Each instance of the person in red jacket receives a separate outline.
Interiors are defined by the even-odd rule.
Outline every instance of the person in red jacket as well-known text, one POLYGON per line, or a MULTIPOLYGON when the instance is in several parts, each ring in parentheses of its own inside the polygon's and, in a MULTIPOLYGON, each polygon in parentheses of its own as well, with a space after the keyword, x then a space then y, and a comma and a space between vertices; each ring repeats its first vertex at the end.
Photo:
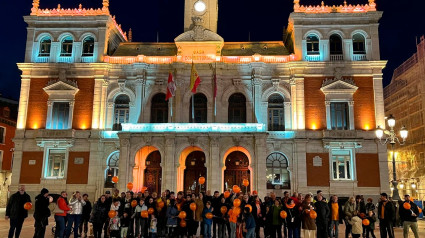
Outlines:
POLYGON ((56 238, 60 238, 64 237, 65 225, 65 219, 67 215, 67 213, 70 209, 69 205, 68 207, 67 195, 66 191, 62 191, 60 196, 57 201, 57 206, 54 211, 55 212, 54 219, 55 217, 56 227, 55 236, 56 238))

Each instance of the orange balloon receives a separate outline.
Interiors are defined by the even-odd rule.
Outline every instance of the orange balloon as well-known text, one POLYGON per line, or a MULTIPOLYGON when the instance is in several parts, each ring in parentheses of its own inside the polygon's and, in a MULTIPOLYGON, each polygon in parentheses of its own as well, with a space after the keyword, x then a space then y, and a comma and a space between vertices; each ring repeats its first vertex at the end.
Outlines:
POLYGON ((311 210, 310 213, 310 218, 315 219, 317 218, 317 213, 313 210, 311 210))
POLYGON ((249 181, 246 179, 243 180, 243 184, 246 188, 249 184, 249 181))
POLYGON ((255 190, 253 190, 252 193, 252 195, 258 195, 258 192, 255 190))
POLYGON ((145 210, 141 212, 141 217, 144 218, 148 218, 149 213, 147 212, 149 211, 145 210))
POLYGON ((187 215, 185 211, 181 211, 178 216, 180 219, 185 219, 187 215))
POLYGON ((222 214, 225 214, 227 211, 227 207, 226 206, 222 206, 220 210, 222 214))
POLYGON ((32 203, 30 202, 26 202, 24 205, 24 209, 26 210, 30 210, 32 207, 32 203))
POLYGON ((420 208, 418 208, 419 212, 419 214, 422 213, 422 209, 420 208))
POLYGON ((137 202, 138 201, 134 200, 132 202, 131 200, 131 205, 133 208, 137 206, 137 202))
POLYGON ((241 191, 239 186, 238 185, 234 185, 232 189, 234 193, 239 193, 241 191))
POLYGON ((185 220, 181 220, 180 223, 181 228, 182 227, 186 227, 187 224, 185 220))
POLYGON ((233 205, 236 207, 239 207, 241 204, 241 200, 240 199, 236 199, 233 201, 233 205))
POLYGON ((368 219, 364 219, 362 222, 363 225, 365 226, 369 226, 370 222, 368 219))
POLYGON ((118 176, 114 176, 112 179, 113 182, 116 183, 119 181, 118 176))
POLYGON ((141 190, 142 194, 143 193, 147 190, 147 187, 142 187, 141 190))
POLYGON ((108 213, 109 218, 111 218, 115 217, 117 213, 116 212, 115 210, 110 210, 108 213))
POLYGON ((359 217, 360 215, 360 218, 364 219, 366 215, 364 214, 366 213, 360 213, 359 217))
POLYGON ((231 216, 233 215, 233 209, 229 209, 228 211, 228 215, 231 216))
POLYGON ((241 211, 240 208, 241 207, 234 207, 233 210, 233 214, 237 216, 239 215, 241 211))
POLYGON ((190 209, 193 211, 195 211, 197 206, 195 205, 197 204, 192 202, 190 205, 190 209))
POLYGON ((280 214, 281 218, 285 219, 287 216, 287 212, 283 210, 280 212, 280 214))
POLYGON ((162 201, 160 201, 159 203, 158 201, 158 206, 159 208, 163 208, 165 205, 166 204, 162 201))
POLYGON ((127 188, 130 190, 134 189, 133 188, 133 183, 129 182, 128 184, 127 182, 127 188))
POLYGON ((213 214, 212 213, 208 213, 204 216, 208 219, 212 219, 213 218, 213 214))
POLYGON ((201 185, 203 185, 205 182, 205 177, 200 177, 198 180, 201 185))
POLYGON ((154 213, 154 209, 152 207, 148 209, 148 214, 153 214, 154 213))
POLYGON ((252 211, 252 206, 250 204, 246 204, 248 205, 245 205, 245 207, 249 207, 251 213, 252 211))
POLYGON ((410 210, 411 208, 411 207, 410 203, 405 202, 403 205, 403 208, 407 210, 410 210))
POLYGON ((181 204, 177 203, 179 204, 176 204, 176 206, 179 212, 180 210, 181 212, 181 204))
POLYGON ((224 198, 226 198, 226 199, 230 196, 230 192, 229 191, 225 191, 224 194, 224 198))

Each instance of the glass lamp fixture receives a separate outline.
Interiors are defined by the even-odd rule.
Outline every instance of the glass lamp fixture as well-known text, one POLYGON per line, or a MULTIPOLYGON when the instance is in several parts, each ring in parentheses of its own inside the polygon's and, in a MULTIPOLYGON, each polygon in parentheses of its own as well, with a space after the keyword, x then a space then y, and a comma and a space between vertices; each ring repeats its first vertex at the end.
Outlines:
POLYGON ((394 127, 396 122, 395 119, 391 113, 390 116, 387 118, 388 126, 392 128, 393 127, 394 127))
POLYGON ((411 184, 412 189, 415 189, 416 188, 416 184, 414 183, 411 184))
POLYGON ((206 5, 202 0, 198 0, 194 5, 195 10, 198 12, 202 12, 206 10, 206 5))
POLYGON ((382 138, 384 134, 384 131, 383 130, 379 125, 375 132, 378 139, 382 139, 382 138))
POLYGON ((404 184, 402 183, 399 185, 400 189, 403 189, 404 188, 404 184))
POLYGON ((408 132, 406 128, 404 127, 406 126, 403 126, 400 131, 400 135, 403 140, 404 141, 405 141, 408 135, 408 132))

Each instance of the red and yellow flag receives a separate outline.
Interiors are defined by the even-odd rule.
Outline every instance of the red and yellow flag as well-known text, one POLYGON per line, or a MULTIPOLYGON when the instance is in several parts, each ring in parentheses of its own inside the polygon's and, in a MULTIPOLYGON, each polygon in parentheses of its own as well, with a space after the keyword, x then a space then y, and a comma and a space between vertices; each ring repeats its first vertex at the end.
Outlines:
POLYGON ((170 71, 169 74, 167 88, 166 101, 174 96, 175 96, 176 87, 176 83, 174 82, 172 73, 170 71))
POLYGON ((192 93, 196 93, 196 91, 198 86, 201 82, 201 80, 196 70, 194 63, 192 63, 191 75, 190 82, 190 88, 192 93))

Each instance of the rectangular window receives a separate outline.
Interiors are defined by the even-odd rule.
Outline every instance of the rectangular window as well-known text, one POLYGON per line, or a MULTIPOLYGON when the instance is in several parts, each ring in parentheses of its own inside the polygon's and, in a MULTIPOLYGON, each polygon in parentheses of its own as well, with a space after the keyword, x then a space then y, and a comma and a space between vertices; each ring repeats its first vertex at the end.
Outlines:
POLYGON ((352 158, 351 160, 352 154, 350 150, 332 150, 332 179, 335 180, 352 180, 352 158))
POLYGON ((56 102, 53 104, 51 129, 69 129, 69 114, 70 116, 69 107, 69 103, 67 102, 56 102))
POLYGON ((284 109, 280 108, 272 108, 274 109, 269 108, 268 110, 269 120, 268 124, 269 122, 268 130, 271 131, 283 131, 285 130, 284 119, 284 109))
POLYGON ((348 130, 349 128, 349 114, 348 103, 346 102, 332 102, 330 106, 331 122, 331 126, 332 130, 348 130))
POLYGON ((114 124, 124 123, 128 123, 129 121, 129 108, 116 108, 115 111, 115 119, 114 124))
POLYGON ((48 150, 48 156, 45 171, 45 177, 48 178, 64 178, 66 166, 65 167, 66 157, 66 150, 53 149, 49 149, 51 150, 48 150))
POLYGON ((4 127, 0 127, 0 144, 5 144, 6 128, 4 127))

